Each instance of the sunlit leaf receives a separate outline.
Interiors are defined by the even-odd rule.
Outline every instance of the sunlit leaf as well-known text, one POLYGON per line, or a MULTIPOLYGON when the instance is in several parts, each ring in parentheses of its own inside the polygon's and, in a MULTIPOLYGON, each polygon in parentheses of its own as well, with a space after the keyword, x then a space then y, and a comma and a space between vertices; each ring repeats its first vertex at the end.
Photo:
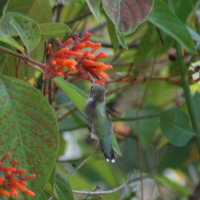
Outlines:
POLYGON ((196 53, 196 52, 192 38, 186 27, 177 17, 168 7, 163 1, 159 0, 155 0, 154 7, 150 15, 149 16, 148 20, 160 28, 171 36, 181 44, 186 49, 190 52, 192 53, 196 53))

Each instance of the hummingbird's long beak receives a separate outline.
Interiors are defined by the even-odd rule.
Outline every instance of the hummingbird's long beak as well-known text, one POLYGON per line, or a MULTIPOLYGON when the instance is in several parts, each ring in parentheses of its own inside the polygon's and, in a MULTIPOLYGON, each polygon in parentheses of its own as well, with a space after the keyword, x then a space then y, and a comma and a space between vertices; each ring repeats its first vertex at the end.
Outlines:
POLYGON ((93 85, 95 82, 95 81, 92 77, 90 73, 88 71, 88 75, 91 82, 93 85))

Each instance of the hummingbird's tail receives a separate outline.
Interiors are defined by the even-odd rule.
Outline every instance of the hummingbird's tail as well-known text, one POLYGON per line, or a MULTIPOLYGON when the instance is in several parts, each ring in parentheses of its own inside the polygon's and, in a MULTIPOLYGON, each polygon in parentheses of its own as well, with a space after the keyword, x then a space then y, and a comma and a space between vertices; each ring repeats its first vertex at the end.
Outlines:
POLYGON ((110 149, 106 151, 102 144, 101 145, 101 141, 100 143, 101 149, 105 157, 107 162, 115 163, 115 156, 114 151, 112 147, 112 145, 110 149))

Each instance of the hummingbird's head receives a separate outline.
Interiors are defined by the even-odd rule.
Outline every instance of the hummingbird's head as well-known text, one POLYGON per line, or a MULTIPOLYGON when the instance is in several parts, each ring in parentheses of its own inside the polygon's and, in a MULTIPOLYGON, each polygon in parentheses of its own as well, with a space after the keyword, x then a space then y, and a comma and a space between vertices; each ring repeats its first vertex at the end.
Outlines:
POLYGON ((104 87, 103 87, 98 84, 93 84, 91 87, 91 93, 90 94, 92 98, 98 102, 100 102, 104 101, 105 91, 104 87))

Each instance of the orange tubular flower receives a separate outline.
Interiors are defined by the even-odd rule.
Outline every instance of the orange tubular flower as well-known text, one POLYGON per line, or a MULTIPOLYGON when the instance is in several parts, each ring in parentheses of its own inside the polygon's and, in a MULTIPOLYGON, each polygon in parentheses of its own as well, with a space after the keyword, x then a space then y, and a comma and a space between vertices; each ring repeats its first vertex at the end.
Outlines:
POLYGON ((93 42, 89 40, 92 35, 91 33, 86 33, 81 39, 77 33, 73 38, 69 38, 66 42, 62 43, 60 39, 56 39, 57 42, 60 48, 55 52, 53 52, 51 43, 48 46, 48 52, 50 56, 49 63, 45 67, 47 73, 44 79, 52 78, 58 76, 64 76, 65 80, 72 76, 89 81, 91 76, 99 84, 104 85, 104 82, 109 81, 109 76, 103 71, 112 69, 112 65, 105 64, 102 62, 97 62, 97 60, 102 59, 108 56, 103 52, 101 52, 96 55, 93 54, 101 47, 101 43, 97 42, 93 42))
POLYGON ((25 169, 17 169, 15 168, 17 164, 17 160, 14 160, 12 166, 13 167, 6 167, 2 166, 3 163, 5 159, 7 159, 10 155, 11 154, 6 154, 6 155, 1 158, 3 159, 0 159, 0 174, 2 174, 0 178, 0 195, 6 196, 7 197, 11 197, 15 199, 18 198, 18 190, 20 190, 25 193, 32 197, 35 196, 34 192, 26 188, 27 182, 25 181, 36 177, 36 175, 34 174, 28 175, 30 176, 23 177, 23 173, 27 172, 26 171, 25 169))

